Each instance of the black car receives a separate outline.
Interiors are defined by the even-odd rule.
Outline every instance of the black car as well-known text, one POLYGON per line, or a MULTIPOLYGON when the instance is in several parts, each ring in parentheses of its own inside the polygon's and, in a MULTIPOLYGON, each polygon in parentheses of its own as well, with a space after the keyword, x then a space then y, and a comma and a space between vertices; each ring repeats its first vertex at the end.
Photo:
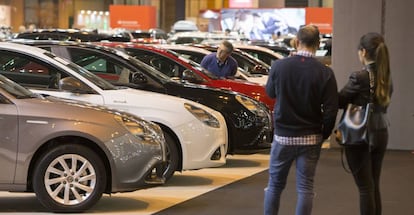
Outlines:
POLYGON ((116 85, 121 85, 133 88, 162 93, 189 99, 210 107, 220 112, 224 117, 228 126, 229 148, 228 153, 232 154, 236 153, 257 152, 257 150, 270 148, 273 135, 273 130, 271 113, 265 104, 233 91, 202 86, 180 81, 174 80, 148 65, 140 61, 120 50, 102 46, 90 44, 74 43, 61 43, 50 41, 32 41, 24 43, 27 45, 32 45, 49 50, 61 57, 66 58, 116 85))

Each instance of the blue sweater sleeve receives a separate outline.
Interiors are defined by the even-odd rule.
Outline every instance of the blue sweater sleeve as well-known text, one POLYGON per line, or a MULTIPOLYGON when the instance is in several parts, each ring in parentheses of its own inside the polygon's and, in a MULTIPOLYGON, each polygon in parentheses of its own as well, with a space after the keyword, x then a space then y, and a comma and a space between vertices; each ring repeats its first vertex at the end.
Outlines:
POLYGON ((276 93, 275 88, 276 90, 275 83, 275 67, 276 62, 273 62, 273 65, 271 67, 267 82, 265 88, 267 95, 272 98, 276 98, 276 93))

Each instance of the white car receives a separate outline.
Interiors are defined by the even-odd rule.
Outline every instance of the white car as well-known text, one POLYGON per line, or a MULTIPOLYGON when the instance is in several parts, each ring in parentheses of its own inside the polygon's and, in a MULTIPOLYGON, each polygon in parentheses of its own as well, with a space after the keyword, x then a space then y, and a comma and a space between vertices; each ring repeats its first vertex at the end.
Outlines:
MULTIPOLYGON (((164 44, 160 45, 153 45, 159 48, 162 48, 170 50, 175 52, 179 54, 183 57, 190 60, 200 64, 203 57, 211 53, 213 53, 212 52, 203 48, 186 45, 177 45, 164 44)), ((236 78, 263 85, 265 85, 268 78, 268 75, 260 74, 252 74, 246 71, 245 68, 241 68, 239 64, 239 66, 238 70, 235 76, 236 78)))
POLYGON ((172 96, 133 89, 116 87, 88 71, 43 49, 20 44, 1 42, 0 47, 0 56, 2 69, 0 73, 20 84, 29 88, 36 93, 99 104, 131 113, 158 124, 163 129, 167 148, 167 160, 169 164, 164 174, 165 178, 170 178, 176 170, 186 170, 220 166, 226 163, 225 157, 228 144, 227 129, 224 117, 218 112, 208 107, 192 101, 172 96))

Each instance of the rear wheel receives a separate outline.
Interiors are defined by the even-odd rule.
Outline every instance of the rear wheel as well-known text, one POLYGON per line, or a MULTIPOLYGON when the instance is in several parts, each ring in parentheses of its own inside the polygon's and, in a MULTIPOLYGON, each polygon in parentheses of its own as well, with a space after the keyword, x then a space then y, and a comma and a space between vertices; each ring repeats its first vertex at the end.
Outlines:
POLYGON ((88 209, 94 205, 101 197, 106 185, 107 180, 103 163, 96 153, 90 149, 84 146, 76 144, 64 144, 56 147, 42 155, 36 164, 33 179, 33 188, 40 202, 49 209, 54 212, 80 212, 88 209))

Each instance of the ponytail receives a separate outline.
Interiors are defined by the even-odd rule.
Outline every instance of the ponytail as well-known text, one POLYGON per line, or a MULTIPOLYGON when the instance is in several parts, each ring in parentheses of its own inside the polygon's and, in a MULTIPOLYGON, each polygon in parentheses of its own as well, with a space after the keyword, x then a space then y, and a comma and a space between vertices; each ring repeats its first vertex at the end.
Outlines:
POLYGON ((375 97, 377 102, 382 106, 387 106, 390 102, 391 80, 390 73, 390 69, 388 49, 384 41, 383 36, 378 33, 372 32, 362 35, 358 48, 361 49, 365 49, 367 53, 366 58, 370 60, 375 61, 376 68, 376 82, 375 97))
POLYGON ((387 106, 390 102, 390 94, 391 82, 390 73, 389 58, 388 49, 384 42, 380 42, 382 43, 379 43, 376 49, 376 58, 375 60, 377 68, 376 85, 375 96, 378 103, 383 106, 387 106))

